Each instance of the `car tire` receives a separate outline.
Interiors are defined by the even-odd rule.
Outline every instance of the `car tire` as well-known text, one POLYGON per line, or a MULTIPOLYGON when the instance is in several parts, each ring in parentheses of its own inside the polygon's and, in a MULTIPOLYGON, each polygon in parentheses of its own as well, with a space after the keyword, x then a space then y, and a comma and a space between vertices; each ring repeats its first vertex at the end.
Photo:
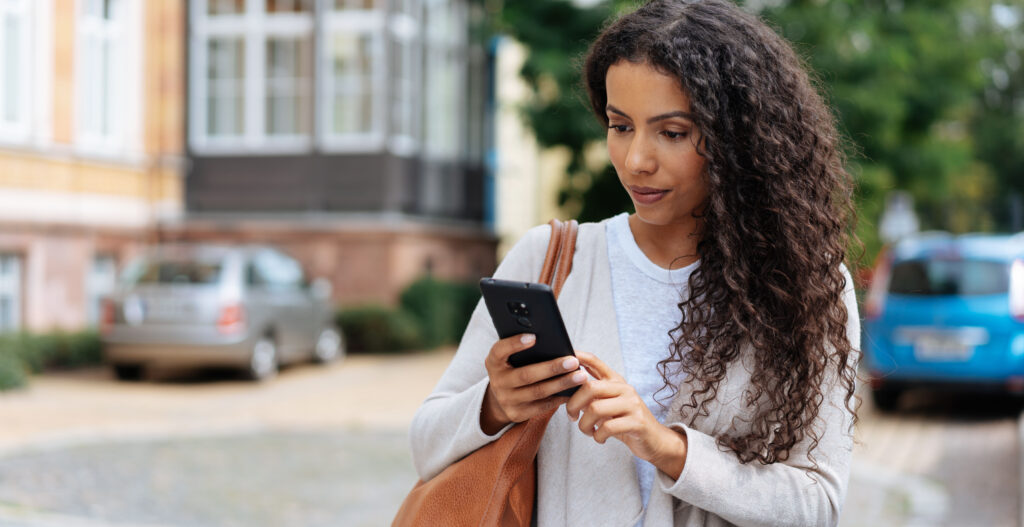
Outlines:
POLYGON ((344 343, 344 339, 340 330, 334 326, 330 326, 323 329, 318 336, 315 345, 313 356, 314 362, 323 364, 333 362, 344 358, 346 351, 344 343))
POLYGON ((872 389, 872 400, 876 409, 882 412, 893 412, 899 407, 899 401, 902 391, 898 389, 890 388, 882 388, 878 389, 872 389))
POLYGON ((279 368, 279 356, 277 346, 275 340, 269 336, 261 336, 253 345, 251 350, 249 363, 247 371, 247 375, 251 380, 258 381, 263 381, 272 378, 277 375, 279 368))
POLYGON ((114 374, 117 379, 121 381, 139 381, 143 379, 144 375, 144 369, 142 365, 138 364, 114 364, 113 367, 114 374))

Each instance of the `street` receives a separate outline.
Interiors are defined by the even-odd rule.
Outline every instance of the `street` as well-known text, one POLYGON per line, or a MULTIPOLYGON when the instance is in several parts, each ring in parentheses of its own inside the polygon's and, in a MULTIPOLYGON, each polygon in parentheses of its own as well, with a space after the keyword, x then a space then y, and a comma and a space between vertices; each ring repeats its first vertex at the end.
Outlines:
POLYGON ((991 395, 966 395, 916 391, 906 394, 900 411, 890 414, 880 414, 866 401, 860 415, 850 492, 847 501, 842 526, 876 525, 1019 526, 1020 516, 1019 401, 1007 397, 991 395))
MULTIPOLYGON (((386 525, 416 477, 409 458, 406 431, 411 416, 450 360, 451 350, 405 355, 377 356, 358 355, 328 367, 305 365, 287 369, 277 378, 264 384, 253 384, 223 375, 168 377, 141 383, 117 383, 105 368, 35 377, 28 389, 0 395, 0 525, 22 527, 75 526, 386 525)), ((862 409, 850 486, 841 526, 927 525, 931 526, 1018 525, 1020 486, 1017 416, 1021 406, 1012 399, 913 392, 898 413, 880 415, 866 403, 862 409)))

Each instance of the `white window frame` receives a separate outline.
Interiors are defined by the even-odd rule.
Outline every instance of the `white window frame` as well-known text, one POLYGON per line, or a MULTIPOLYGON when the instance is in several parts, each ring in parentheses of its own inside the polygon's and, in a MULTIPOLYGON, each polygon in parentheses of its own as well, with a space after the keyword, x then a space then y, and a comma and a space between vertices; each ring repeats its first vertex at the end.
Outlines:
MULTIPOLYGON (((314 129, 305 134, 269 135, 266 129, 266 49, 268 38, 277 37, 313 39, 314 13, 266 13, 264 0, 246 0, 244 13, 229 15, 207 15, 208 0, 191 0, 190 105, 190 146, 199 154, 275 154, 306 153, 312 150, 314 129), (208 62, 207 43, 212 38, 240 38, 244 42, 243 115, 243 130, 240 136, 218 137, 209 135, 207 129, 207 104, 208 86, 206 69, 208 62)), ((310 81, 315 87, 315 66, 310 81)), ((309 96, 315 101, 315 94, 310 92, 309 96)))
POLYGON ((94 255, 85 277, 86 295, 86 320, 89 325, 96 326, 100 323, 102 315, 102 300, 115 292, 117 281, 117 259, 115 255, 108 253, 99 253, 94 255), (110 264, 110 275, 102 273, 101 265, 104 266, 110 264))
POLYGON ((11 304, 12 322, 9 327, 5 327, 0 319, 0 333, 19 330, 22 326, 21 312, 22 308, 22 271, 24 267, 22 263, 22 258, 17 253, 0 252, 0 298, 12 298, 11 304), (4 273, 9 264, 14 270, 10 273, 4 273))
MULTIPOLYGON (((464 3, 458 0, 425 0, 425 10, 430 14, 442 9, 448 10, 451 33, 437 35, 428 28, 423 37, 426 53, 426 73, 423 80, 425 98, 432 103, 423 105, 424 133, 422 150, 426 159, 433 160, 454 160, 463 156, 466 128, 466 106, 459 101, 465 101, 467 76, 466 60, 468 35, 467 20, 464 3), (433 94, 431 74, 440 71, 453 64, 454 77, 448 80, 453 84, 446 100, 440 99, 444 94, 433 94), (430 119, 431 113, 440 111, 444 118, 430 119), (446 135, 451 135, 444 139, 451 144, 435 142, 446 135), (447 103, 451 105, 445 112, 447 103)), ((425 25, 431 24, 430 17, 425 14, 425 25)))
POLYGON ((334 104, 334 81, 332 57, 333 36, 338 33, 347 34, 359 33, 371 35, 371 81, 374 87, 386 86, 388 81, 385 42, 386 14, 380 2, 379 6, 369 10, 348 9, 325 12, 320 18, 320 38, 318 54, 318 88, 316 124, 319 147, 325 152, 334 153, 379 152, 386 148, 385 126, 388 97, 386 90, 374 90, 372 98, 371 119, 371 131, 364 133, 339 134, 332 131, 334 104))
POLYGON ((0 75, 4 75, 8 67, 6 60, 8 55, 5 25, 8 16, 12 15, 19 19, 19 35, 16 56, 18 63, 14 76, 17 80, 15 86, 18 93, 15 108, 16 116, 12 121, 5 118, 7 95, 6 90, 7 86, 6 82, 0 82, 0 141, 12 143, 22 143, 27 141, 30 136, 33 98, 31 89, 32 73, 32 36, 35 30, 32 13, 32 2, 28 0, 14 0, 13 4, 9 1, 0 3, 0 75))
POLYGON ((417 89, 422 83, 422 63, 418 54, 422 49, 421 13, 422 5, 420 0, 403 0, 399 2, 401 10, 390 17, 388 32, 392 55, 402 54, 401 65, 406 72, 391 71, 393 78, 389 85, 391 89, 389 106, 390 112, 388 149, 396 156, 413 156, 419 151, 419 131, 421 124, 421 97, 417 89), (396 120, 402 120, 402 126, 396 126, 396 120), (407 84, 403 87, 398 80, 402 80, 407 84), (402 133, 403 127, 409 133, 402 133))
POLYGON ((75 150, 80 153, 115 158, 140 159, 142 155, 142 133, 143 49, 144 9, 141 0, 119 0, 119 9, 115 10, 115 20, 104 22, 87 16, 85 10, 87 0, 76 0, 76 17, 75 32, 76 50, 74 54, 75 114, 75 150), (88 86, 99 73, 85 63, 84 55, 89 38, 109 39, 114 54, 109 58, 112 65, 107 81, 107 89, 115 92, 103 94, 107 98, 106 117, 111 127, 107 134, 90 128, 87 113, 95 109, 95 102, 88 99, 90 94, 88 86))

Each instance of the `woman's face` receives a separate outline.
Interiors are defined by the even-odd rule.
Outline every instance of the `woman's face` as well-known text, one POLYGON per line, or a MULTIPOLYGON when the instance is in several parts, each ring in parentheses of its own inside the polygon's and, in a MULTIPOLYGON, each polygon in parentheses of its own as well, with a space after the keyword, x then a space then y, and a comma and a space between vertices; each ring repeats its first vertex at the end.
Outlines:
POLYGON ((704 175, 705 159, 697 153, 699 131, 690 117, 690 101, 675 78, 661 73, 649 66, 622 60, 611 66, 606 75, 608 130, 607 141, 610 158, 621 182, 631 197, 640 220, 654 225, 692 224, 694 211, 702 206, 709 192, 704 175))

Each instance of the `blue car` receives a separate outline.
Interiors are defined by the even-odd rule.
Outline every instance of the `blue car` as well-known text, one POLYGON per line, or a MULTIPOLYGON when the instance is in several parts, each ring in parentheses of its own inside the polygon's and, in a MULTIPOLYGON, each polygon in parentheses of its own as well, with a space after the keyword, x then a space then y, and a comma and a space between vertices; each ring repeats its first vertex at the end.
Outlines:
POLYGON ((897 243, 883 253, 875 270, 866 301, 863 346, 875 406, 882 410, 896 409, 902 392, 914 386, 973 390, 993 390, 1018 394, 1024 392, 1024 235, 954 235, 936 232, 921 234, 897 243))

